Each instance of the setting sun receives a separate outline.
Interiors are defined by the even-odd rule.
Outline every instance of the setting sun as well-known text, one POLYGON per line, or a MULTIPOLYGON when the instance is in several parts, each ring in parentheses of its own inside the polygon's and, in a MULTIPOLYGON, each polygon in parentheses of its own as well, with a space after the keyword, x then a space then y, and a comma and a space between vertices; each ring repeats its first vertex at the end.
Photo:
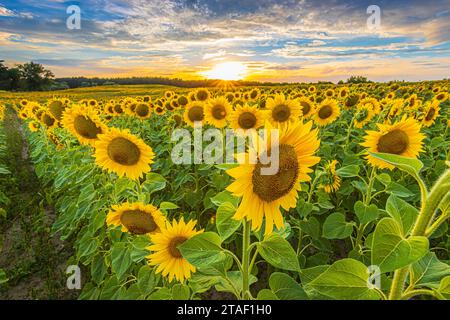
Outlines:
POLYGON ((232 80, 241 80, 246 76, 247 72, 247 67, 243 64, 239 62, 224 62, 214 66, 213 68, 207 71, 202 73, 205 77, 209 79, 232 80))

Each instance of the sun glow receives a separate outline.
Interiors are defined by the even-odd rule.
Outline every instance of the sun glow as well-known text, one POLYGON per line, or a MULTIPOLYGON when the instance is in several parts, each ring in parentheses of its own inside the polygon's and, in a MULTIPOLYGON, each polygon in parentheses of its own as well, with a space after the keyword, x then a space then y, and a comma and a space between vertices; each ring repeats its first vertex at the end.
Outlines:
POLYGON ((216 65, 211 69, 202 73, 202 75, 209 79, 232 80, 240 80, 244 78, 247 74, 247 67, 243 64, 239 62, 224 62, 216 65))

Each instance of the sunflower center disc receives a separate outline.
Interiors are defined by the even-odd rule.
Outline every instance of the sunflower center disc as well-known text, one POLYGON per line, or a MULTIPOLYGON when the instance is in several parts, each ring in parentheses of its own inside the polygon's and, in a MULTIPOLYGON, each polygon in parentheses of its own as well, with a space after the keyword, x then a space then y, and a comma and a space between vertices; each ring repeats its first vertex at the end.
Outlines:
POLYGON ((271 164, 264 165, 258 162, 255 167, 252 178, 253 190, 258 196, 261 199, 267 202, 272 202, 288 194, 292 189, 296 181, 297 181, 299 165, 295 149, 291 145, 279 145, 279 169, 277 174, 273 175, 261 175, 261 168, 267 167, 271 164))
POLYGON ((43 117, 43 121, 46 125, 46 126, 50 127, 54 124, 55 120, 54 118, 46 114, 43 117))
POLYGON ((173 258, 182 258, 182 254, 181 253, 177 247, 183 243, 187 240, 189 240, 185 237, 181 236, 177 236, 172 239, 171 240, 168 247, 169 252, 173 258))
POLYGON ((274 119, 279 122, 284 122, 288 120, 291 114, 290 108, 285 105, 278 105, 273 109, 272 114, 273 119, 274 119))
POLYGON ((378 146, 378 151, 382 153, 398 154, 402 154, 407 149, 409 141, 408 136, 403 131, 396 129, 384 135, 379 139, 378 146))
POLYGON ((54 101, 49 105, 49 109, 54 117, 58 120, 61 120, 64 109, 65 110, 64 106, 61 101, 54 101))
POLYGON ((249 129, 254 128, 255 124, 256 126, 257 119, 255 115, 253 113, 249 112, 243 112, 239 117, 238 122, 240 127, 244 129, 249 129))
POLYGON ((433 108, 431 108, 428 112, 425 119, 427 120, 425 121, 429 121, 432 120, 435 114, 435 109, 433 108))
POLYGON ((303 101, 301 103, 303 115, 307 115, 310 111, 311 107, 307 102, 303 101))
POLYGON ((120 104, 116 104, 114 107, 114 111, 119 114, 123 113, 123 110, 120 104))
POLYGON ((215 105, 212 109, 212 114, 215 119, 220 120, 224 119, 226 115, 226 113, 225 108, 221 105, 215 105))
POLYGON ((208 93, 206 91, 202 90, 198 92, 197 95, 197 99, 200 101, 205 101, 208 97, 208 93))
POLYGON ((109 157, 116 162, 122 165, 131 166, 137 164, 140 158, 140 151, 138 147, 132 142, 122 137, 118 137, 113 139, 109 144, 107 149, 109 157))
POLYGON ((188 112, 188 116, 189 118, 192 122, 201 121, 204 119, 204 112, 202 107, 200 106, 193 106, 195 107, 191 107, 188 112))
POLYGON ((135 109, 136 114, 141 117, 146 117, 149 113, 149 107, 145 104, 139 104, 135 109))
POLYGON ((85 117, 86 116, 77 116, 74 120, 74 127, 78 134, 79 134, 85 138, 90 139, 96 139, 97 135, 101 133, 101 129, 95 124, 95 122, 85 117))
POLYGON ((325 105, 325 106, 321 108, 318 114, 321 119, 325 119, 331 116, 332 112, 332 107, 328 105, 325 105))
POLYGON ((154 231, 158 228, 152 216, 144 211, 136 210, 127 210, 122 213, 121 218, 121 223, 126 226, 129 231, 134 234, 138 234, 140 235, 149 233, 154 231))

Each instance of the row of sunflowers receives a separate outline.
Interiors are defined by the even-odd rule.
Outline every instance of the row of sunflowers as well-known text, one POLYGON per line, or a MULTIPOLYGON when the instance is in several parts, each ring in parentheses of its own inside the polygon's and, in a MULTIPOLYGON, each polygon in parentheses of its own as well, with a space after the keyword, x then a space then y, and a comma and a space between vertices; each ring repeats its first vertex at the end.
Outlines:
MULTIPOLYGON (((450 280, 448 224, 450 199, 449 146, 449 81, 436 82, 344 85, 305 85, 251 88, 221 88, 165 91, 163 95, 128 96, 77 100, 61 96, 42 101, 23 99, 9 102, 27 126, 36 171, 59 215, 53 226, 54 235, 74 241, 76 253, 69 263, 84 266, 86 275, 80 299, 207 299, 219 298, 256 299, 407 299, 423 295, 446 300, 450 295, 450 280), (173 131, 182 128, 192 131, 199 122, 206 128, 231 129, 249 132, 259 129, 278 130, 279 171, 272 175, 261 174, 265 165, 259 157, 257 163, 175 165, 170 158, 175 143, 171 137, 173 131)), ((269 144, 265 153, 275 146, 269 144)))

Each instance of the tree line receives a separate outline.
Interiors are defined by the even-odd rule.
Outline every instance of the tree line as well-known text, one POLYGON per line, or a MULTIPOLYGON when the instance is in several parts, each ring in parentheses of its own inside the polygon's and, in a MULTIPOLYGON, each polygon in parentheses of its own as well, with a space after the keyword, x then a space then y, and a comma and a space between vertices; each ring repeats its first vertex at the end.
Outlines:
POLYGON ((37 91, 50 90, 54 84, 54 74, 49 70, 40 64, 32 62, 17 65, 9 69, 4 63, 4 60, 0 60, 0 90, 13 91, 37 91))

